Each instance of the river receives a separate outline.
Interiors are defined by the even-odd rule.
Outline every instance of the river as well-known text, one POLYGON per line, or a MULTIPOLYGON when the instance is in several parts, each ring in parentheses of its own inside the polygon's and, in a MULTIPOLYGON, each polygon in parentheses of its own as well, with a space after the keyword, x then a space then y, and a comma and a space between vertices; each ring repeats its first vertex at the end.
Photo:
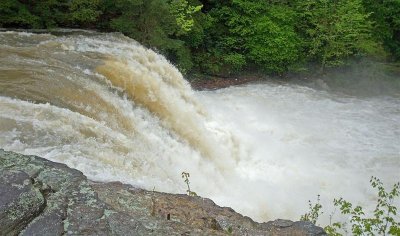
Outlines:
POLYGON ((160 55, 119 34, 104 34, 87 31, 72 31, 66 30, 56 35, 15 32, 0 32, 0 149, 41 156, 52 161, 61 162, 80 170, 91 179, 99 181, 119 181, 151 190, 185 194, 186 186, 181 177, 183 171, 190 173, 190 188, 199 195, 210 198, 220 205, 227 206, 258 221, 285 218, 296 220, 307 210, 307 201, 316 199, 318 193, 327 213, 333 210, 330 204, 334 198, 342 197, 371 209, 375 196, 369 185, 369 179, 373 174, 389 186, 400 179, 400 98, 395 96, 381 96, 360 97, 314 89, 303 85, 271 82, 256 83, 212 91, 194 91, 178 70, 160 55))

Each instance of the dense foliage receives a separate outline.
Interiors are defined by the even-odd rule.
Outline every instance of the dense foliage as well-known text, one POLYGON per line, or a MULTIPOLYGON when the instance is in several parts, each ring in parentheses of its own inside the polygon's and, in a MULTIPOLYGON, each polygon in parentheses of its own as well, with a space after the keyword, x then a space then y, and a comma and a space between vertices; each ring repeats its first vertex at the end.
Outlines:
POLYGON ((374 32, 373 36, 380 42, 382 43, 385 48, 395 60, 400 60, 400 0, 364 0, 365 6, 367 11, 371 13, 371 18, 374 23, 374 32))
POLYGON ((289 71, 304 68, 308 63, 318 64, 323 71, 325 68, 346 64, 347 59, 368 56, 384 55, 391 60, 400 60, 400 0, 225 0, 44 0, 40 1, 26 0, 1 0, 0 5, 0 27, 45 28, 63 27, 96 29, 104 31, 119 31, 149 47, 156 49, 165 55, 184 72, 192 70, 215 74, 226 74, 248 68, 279 74, 289 71))

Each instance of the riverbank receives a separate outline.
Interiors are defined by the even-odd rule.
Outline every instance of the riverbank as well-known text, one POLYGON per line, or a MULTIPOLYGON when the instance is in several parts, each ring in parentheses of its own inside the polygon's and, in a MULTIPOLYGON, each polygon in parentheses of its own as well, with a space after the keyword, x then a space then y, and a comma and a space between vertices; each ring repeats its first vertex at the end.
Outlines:
POLYGON ((197 76, 196 78, 189 80, 190 83, 193 89, 198 90, 212 90, 224 88, 248 83, 253 82, 261 81, 265 79, 262 76, 258 75, 249 75, 233 76, 229 77, 209 76, 204 75, 202 76, 197 76))
POLYGON ((366 59, 361 61, 354 61, 345 66, 327 69, 324 73, 318 72, 317 68, 311 67, 302 72, 294 73, 288 73, 281 76, 274 76, 258 73, 251 73, 233 74, 226 77, 218 76, 203 75, 189 76, 189 81, 193 89, 198 90, 212 90, 254 82, 263 82, 267 81, 281 83, 288 83, 302 85, 320 90, 324 90, 335 91, 343 94, 359 96, 376 96, 385 95, 400 96, 400 63, 386 63, 370 59, 366 59))
POLYGON ((148 191, 118 182, 104 183, 90 181, 82 173, 63 164, 55 163, 36 156, 27 156, 0 150, 0 235, 169 235, 325 235, 324 231, 309 222, 294 222, 281 219, 264 223, 257 223, 247 217, 240 215, 230 208, 217 206, 212 200, 200 197, 193 197, 183 194, 171 194, 152 191, 148 191))

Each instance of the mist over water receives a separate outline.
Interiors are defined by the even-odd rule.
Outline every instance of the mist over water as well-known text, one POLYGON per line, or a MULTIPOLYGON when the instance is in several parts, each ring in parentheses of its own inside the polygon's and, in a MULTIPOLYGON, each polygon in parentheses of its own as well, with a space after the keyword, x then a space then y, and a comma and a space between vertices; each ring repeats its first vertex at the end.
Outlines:
POLYGON ((321 194, 325 212, 330 213, 334 210, 330 207, 333 198, 343 197, 359 204, 372 208, 373 192, 370 188, 368 181, 371 175, 378 176, 389 186, 400 179, 400 102, 398 98, 386 97, 358 98, 332 94, 297 85, 266 83, 231 88, 209 92, 201 92, 200 97, 215 119, 236 136, 241 138, 240 143, 247 149, 247 153, 238 164, 237 171, 243 178, 259 183, 255 188, 273 208, 276 216, 285 215, 294 216, 301 213, 300 208, 306 208, 304 202, 308 199, 315 201, 317 194, 321 194))
POLYGON ((0 148, 21 153, 38 155, 53 161, 61 162, 80 170, 93 180, 108 181, 119 181, 148 189, 176 193, 185 193, 185 186, 180 175, 183 170, 191 174, 191 188, 201 196, 210 198, 220 205, 228 206, 259 221, 281 218, 297 219, 307 209, 307 201, 321 194, 322 202, 327 207, 333 198, 342 196, 349 200, 368 206, 374 198, 368 182, 371 175, 379 177, 389 186, 400 179, 400 98, 393 96, 360 97, 343 95, 291 84, 261 83, 218 90, 194 92, 176 68, 160 55, 119 34, 79 33, 71 32, 63 36, 10 32, 0 32, 0 148))

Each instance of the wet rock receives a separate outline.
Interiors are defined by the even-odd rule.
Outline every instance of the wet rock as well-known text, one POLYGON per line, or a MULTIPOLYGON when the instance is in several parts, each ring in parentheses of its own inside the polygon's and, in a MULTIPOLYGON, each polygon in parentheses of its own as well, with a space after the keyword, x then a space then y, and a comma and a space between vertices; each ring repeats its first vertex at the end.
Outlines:
POLYGON ((15 170, 4 170, 0 170, 0 234, 9 235, 17 234, 45 208, 45 200, 40 191, 33 186, 32 181, 28 174, 15 170))
POLYGON ((5 151, 0 149, 0 235, 325 235, 323 230, 308 222, 294 222, 286 220, 278 220, 261 224, 254 221, 237 213, 230 208, 220 207, 209 199, 178 194, 170 194, 144 190, 117 182, 107 183, 90 182, 81 172, 70 168, 63 164, 56 163, 34 156, 27 156, 5 151))

